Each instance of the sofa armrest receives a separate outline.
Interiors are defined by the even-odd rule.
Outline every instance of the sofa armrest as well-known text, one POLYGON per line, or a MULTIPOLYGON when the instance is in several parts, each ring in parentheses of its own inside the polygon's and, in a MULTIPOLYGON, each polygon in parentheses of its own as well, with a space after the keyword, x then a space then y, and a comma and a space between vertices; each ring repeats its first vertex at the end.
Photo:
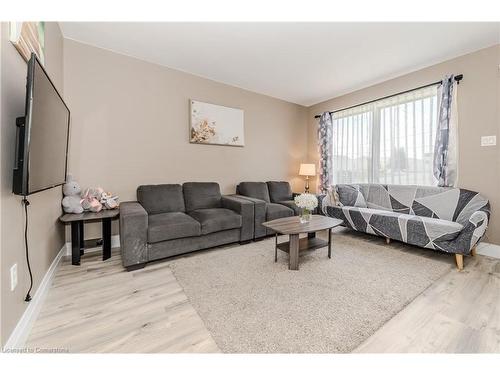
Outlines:
POLYGON ((234 196, 222 196, 222 206, 225 208, 230 209, 236 212, 242 216, 242 224, 240 237, 240 241, 248 241, 253 239, 254 231, 254 207, 253 203, 245 199, 234 196))
POLYGON ((323 201, 326 196, 326 194, 318 194, 316 195, 318 200, 317 214, 321 215, 325 215, 325 213, 323 211, 323 201))
POLYGON ((231 196, 236 197, 252 202, 253 206, 254 214, 254 233, 253 238, 255 239, 263 237, 266 235, 266 228, 260 224, 266 221, 266 202, 263 200, 242 195, 233 195, 231 196))
POLYGON ((123 267, 131 267, 148 262, 147 241, 148 219, 148 214, 141 204, 137 202, 124 202, 120 204, 120 242, 123 267))
POLYGON ((479 210, 473 213, 469 219, 467 224, 462 231, 461 234, 463 233, 470 237, 470 241, 469 250, 470 250, 481 240, 485 233, 488 226, 489 216, 489 211, 479 210))
POLYGON ((482 208, 474 212, 464 224, 465 224, 463 228, 457 236, 457 237, 449 241, 444 241, 439 244, 441 249, 448 252, 466 255, 470 254, 472 249, 477 245, 484 235, 488 226, 489 216, 489 203, 482 208))

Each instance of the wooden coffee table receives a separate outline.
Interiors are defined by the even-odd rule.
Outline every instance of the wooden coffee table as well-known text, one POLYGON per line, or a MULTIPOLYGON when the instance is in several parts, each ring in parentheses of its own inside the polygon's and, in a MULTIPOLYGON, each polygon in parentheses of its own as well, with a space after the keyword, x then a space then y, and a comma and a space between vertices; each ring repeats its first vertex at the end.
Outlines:
POLYGON ((301 223, 298 216, 277 219, 263 223, 262 225, 275 231, 276 232, 275 243, 275 263, 277 260, 277 250, 279 249, 285 252, 289 253, 289 270, 299 270, 299 253, 314 250, 328 246, 328 258, 331 258, 331 247, 332 243, 331 234, 331 229, 342 224, 342 220, 319 215, 312 215, 311 220, 307 223, 301 223), (322 230, 328 230, 328 242, 318 238, 313 234, 322 230), (289 235, 289 241, 277 244, 278 234, 289 235), (300 233, 308 233, 308 237, 299 239, 300 233))

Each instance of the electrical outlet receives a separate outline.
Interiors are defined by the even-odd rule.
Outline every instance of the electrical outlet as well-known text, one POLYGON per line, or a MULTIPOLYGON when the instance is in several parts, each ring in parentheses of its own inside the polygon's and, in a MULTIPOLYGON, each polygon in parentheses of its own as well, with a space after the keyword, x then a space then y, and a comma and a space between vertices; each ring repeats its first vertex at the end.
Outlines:
POLYGON ((12 290, 13 292, 17 285, 18 279, 17 263, 10 268, 10 276, 11 292, 12 290))
POLYGON ((482 136, 481 139, 481 146, 496 146, 496 136, 482 136))

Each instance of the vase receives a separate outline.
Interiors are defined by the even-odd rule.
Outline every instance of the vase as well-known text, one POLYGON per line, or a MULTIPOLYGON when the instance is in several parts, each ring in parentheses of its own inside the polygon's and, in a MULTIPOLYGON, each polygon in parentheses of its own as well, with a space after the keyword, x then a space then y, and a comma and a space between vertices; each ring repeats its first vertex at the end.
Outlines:
POLYGON ((300 223, 305 224, 303 223, 308 223, 311 219, 311 211, 307 209, 302 209, 299 217, 300 221, 300 223))

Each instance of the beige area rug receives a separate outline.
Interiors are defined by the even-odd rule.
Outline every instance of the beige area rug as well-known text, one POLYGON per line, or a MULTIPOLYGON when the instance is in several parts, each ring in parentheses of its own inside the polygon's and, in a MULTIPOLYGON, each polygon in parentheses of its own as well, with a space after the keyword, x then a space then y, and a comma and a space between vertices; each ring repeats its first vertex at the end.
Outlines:
MULTIPOLYGON (((354 234, 333 234, 334 243, 332 259, 327 259, 327 248, 300 257, 300 271, 288 271, 288 253, 278 252, 278 263, 274 263, 274 239, 268 239, 241 246, 226 247, 173 260, 170 267, 221 350, 227 353, 324 353, 349 352, 355 348, 435 281, 451 269, 453 264, 450 255, 420 249, 399 244, 386 246, 380 244, 383 239, 354 234)), ((280 242, 286 239, 283 235, 280 242)))

